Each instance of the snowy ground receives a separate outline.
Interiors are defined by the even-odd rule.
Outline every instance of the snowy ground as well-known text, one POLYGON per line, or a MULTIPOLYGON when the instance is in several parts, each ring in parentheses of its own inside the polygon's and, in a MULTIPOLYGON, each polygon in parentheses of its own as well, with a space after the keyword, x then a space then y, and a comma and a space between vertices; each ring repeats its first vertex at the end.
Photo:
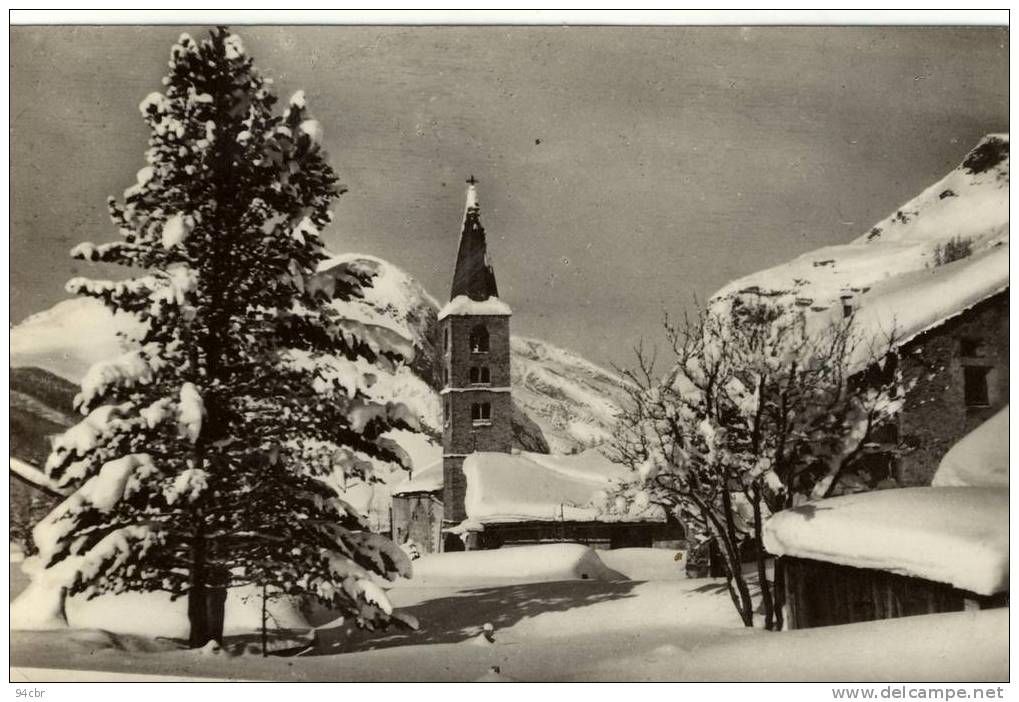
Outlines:
MULTIPOLYGON (((475 569, 473 577, 465 580, 461 563, 454 566, 460 581, 441 581, 442 557, 428 557, 420 571, 433 574, 426 582, 411 581, 391 590, 393 604, 421 620, 420 631, 359 632, 320 616, 313 644, 292 656, 231 655, 182 651, 177 643, 93 630, 15 631, 11 634, 11 675, 36 680, 73 679, 74 670, 243 680, 396 681, 469 681, 492 676, 491 667, 499 666, 501 679, 536 680, 808 680, 846 679, 909 680, 1007 680, 1007 610, 968 612, 777 634, 741 628, 721 581, 684 579, 672 552, 631 549, 604 554, 605 568, 592 568, 589 552, 560 547, 562 557, 547 574, 534 569, 524 578, 493 577, 491 570, 475 569), (494 643, 483 636, 486 623, 493 631, 494 643)), ((252 636, 226 641, 228 650, 252 641, 252 636)))

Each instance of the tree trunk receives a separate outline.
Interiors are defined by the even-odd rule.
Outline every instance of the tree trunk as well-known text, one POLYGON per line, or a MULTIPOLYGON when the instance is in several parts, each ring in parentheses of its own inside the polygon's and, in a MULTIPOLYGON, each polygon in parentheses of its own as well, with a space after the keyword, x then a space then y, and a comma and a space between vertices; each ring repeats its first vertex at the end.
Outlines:
POLYGON ((774 631, 774 606, 771 589, 767 578, 766 565, 766 554, 764 549, 762 533, 763 525, 761 510, 761 497, 755 493, 753 501, 754 535, 756 554, 757 571, 765 616, 765 629, 774 631))
MULTIPOLYGON (((774 631, 780 631, 784 630, 785 608, 787 600, 786 571, 783 559, 774 558, 774 581, 773 585, 774 605, 774 631)), ((793 507, 793 493, 787 490, 780 505, 776 506, 770 505, 772 513, 793 507)))
POLYGON ((267 650, 268 642, 267 623, 268 619, 267 604, 267 586, 263 583, 262 587, 261 618, 261 634, 262 656, 267 658, 268 652, 267 650))
POLYGON ((737 551, 727 537, 725 528, 712 518, 708 518, 714 532, 713 538, 720 550, 725 568, 725 575, 730 595, 744 625, 749 627, 753 627, 753 604, 748 588, 740 570, 740 562, 737 551))
POLYGON ((192 544, 188 596, 189 648, 201 648, 209 641, 208 608, 208 590, 206 586, 206 564, 205 541, 200 534, 195 536, 192 544))
POLYGON ((781 558, 776 558, 774 562, 774 631, 782 631, 784 627, 784 609, 786 601, 785 574, 784 564, 781 558))
POLYGON ((722 496, 723 507, 725 512, 725 526, 719 534, 730 576, 735 585, 735 589, 738 594, 740 602, 738 609, 745 626, 753 628, 753 600, 743 575, 741 566, 742 562, 735 526, 733 506, 730 493, 723 489, 722 496))
POLYGON ((712 539, 709 543, 708 556, 708 573, 710 577, 726 577, 726 572, 725 562, 722 555, 721 550, 716 539, 712 539))
POLYGON ((216 640, 222 644, 225 620, 225 604, 227 595, 226 574, 221 571, 213 577, 213 582, 207 590, 206 611, 209 639, 216 640))
POLYGON ((201 648, 212 640, 222 642, 224 626, 226 590, 226 575, 221 568, 211 567, 208 562, 207 543, 204 537, 200 534, 192 541, 190 583, 188 592, 189 648, 201 648))

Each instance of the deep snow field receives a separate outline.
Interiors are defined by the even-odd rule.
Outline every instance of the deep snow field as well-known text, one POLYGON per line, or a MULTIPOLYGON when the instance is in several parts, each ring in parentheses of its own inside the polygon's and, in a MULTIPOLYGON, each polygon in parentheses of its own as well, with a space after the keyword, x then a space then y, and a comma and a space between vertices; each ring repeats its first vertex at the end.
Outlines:
MULTIPOLYGON (((634 549, 595 551, 583 546, 564 544, 484 552, 431 555, 415 561, 415 578, 396 584, 389 593, 395 606, 421 621, 418 631, 392 628, 383 632, 359 631, 323 612, 308 616, 314 630, 282 632, 274 638, 282 653, 265 658, 255 652, 256 631, 228 636, 223 651, 186 651, 176 640, 112 633, 124 618, 158 616, 153 608, 103 606, 108 627, 11 632, 11 680, 98 680, 106 671, 119 680, 161 678, 311 681, 371 681, 804 680, 1008 680, 1008 609, 956 613, 774 634, 742 628, 721 579, 684 579, 682 561, 670 550, 634 549)), ((12 600, 25 582, 12 580, 12 600)))

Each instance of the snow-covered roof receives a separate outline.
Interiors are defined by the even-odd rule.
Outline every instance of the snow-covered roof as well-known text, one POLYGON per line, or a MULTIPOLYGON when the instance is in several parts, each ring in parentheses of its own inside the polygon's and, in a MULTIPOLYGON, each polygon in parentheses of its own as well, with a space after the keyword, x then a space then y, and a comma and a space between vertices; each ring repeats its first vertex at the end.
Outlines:
POLYGON ((613 484, 627 480, 630 472, 624 467, 611 462, 596 450, 589 450, 581 454, 562 456, 523 452, 515 454, 489 452, 469 454, 464 461, 463 468, 467 484, 465 502, 468 523, 472 525, 536 521, 665 522, 666 516, 661 507, 644 502, 629 502, 614 495, 613 484))
POLYGON ((893 332, 899 345, 955 316, 1008 287, 1009 219, 1009 136, 1005 134, 986 136, 956 169, 860 237, 847 244, 820 248, 777 266, 745 276, 723 287, 711 299, 716 306, 741 296, 761 294, 792 309, 802 309, 813 323, 825 323, 843 317, 843 304, 852 307, 860 339, 859 354, 869 354, 879 349, 893 332), (945 263, 945 248, 961 242, 964 249, 956 260, 945 263))
POLYGON ((426 492, 437 492, 442 490, 443 484, 443 462, 441 458, 420 470, 414 470, 408 480, 403 481, 394 487, 391 492, 392 495, 399 495, 426 492))
POLYGON ((965 436, 951 448, 941 461, 931 485, 942 487, 961 486, 1007 488, 1009 484, 1009 410, 1007 406, 965 436))
POLYGON ((470 316, 477 315, 500 316, 508 316, 512 314, 509 306, 496 297, 490 297, 484 300, 474 300, 465 295, 460 295, 454 298, 441 309, 438 315, 439 321, 449 316, 470 316))
POLYGON ((860 296, 859 307, 854 319, 854 327, 862 342, 856 347, 853 360, 855 366, 867 364, 885 341, 894 336, 895 345, 899 346, 965 312, 977 304, 1009 288, 1009 246, 1007 242, 996 247, 944 265, 901 275, 878 284, 870 291, 860 296), (876 346, 868 345, 871 340, 876 346))
POLYGON ((813 502, 777 513, 764 527, 764 546, 773 555, 806 558, 860 568, 875 569, 944 583, 983 595, 1007 591, 1009 574, 1008 491, 1000 488, 958 487, 918 487, 853 494, 813 502))
MULTIPOLYGON (((616 496, 613 486, 631 478, 628 469, 612 462, 594 449, 579 454, 569 455, 552 455, 527 452, 513 453, 480 452, 468 455, 464 460, 463 469, 467 484, 465 500, 466 513, 465 528, 478 529, 487 524, 540 521, 665 522, 666 516, 661 507, 643 502, 626 500, 616 496)), ((443 463, 438 460, 391 490, 393 495, 441 491, 443 478, 443 463)))

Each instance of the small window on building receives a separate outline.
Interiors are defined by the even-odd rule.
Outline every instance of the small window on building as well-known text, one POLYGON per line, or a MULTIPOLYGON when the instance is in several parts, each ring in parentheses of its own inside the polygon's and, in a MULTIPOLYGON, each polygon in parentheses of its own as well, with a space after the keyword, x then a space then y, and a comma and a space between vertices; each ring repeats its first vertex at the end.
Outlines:
POLYGON ((490 403, 472 403, 471 408, 472 422, 475 426, 491 424, 491 408, 490 403))
POLYGON ((962 338, 960 341, 960 356, 966 358, 981 358, 985 356, 985 347, 982 339, 972 338, 962 338))
POLYGON ((486 385, 490 384, 490 369, 486 366, 482 366, 480 367, 471 367, 469 373, 469 379, 471 384, 477 385, 479 384, 486 385))
POLYGON ((449 426, 451 421, 451 399, 447 396, 444 400, 444 426, 449 426))
POLYGON ((445 329, 444 340, 444 345, 443 349, 446 354, 451 353, 451 329, 448 325, 445 329))
POLYGON ((487 353, 489 350, 489 337, 486 327, 478 325, 472 329, 469 336, 469 346, 472 353, 487 353))
POLYGON ((855 313, 854 300, 854 296, 851 294, 842 294, 840 297, 842 306, 843 318, 849 318, 855 313))
POLYGON ((989 406, 988 376, 990 368, 982 366, 963 366, 964 378, 964 399, 967 407, 985 407, 989 406))

